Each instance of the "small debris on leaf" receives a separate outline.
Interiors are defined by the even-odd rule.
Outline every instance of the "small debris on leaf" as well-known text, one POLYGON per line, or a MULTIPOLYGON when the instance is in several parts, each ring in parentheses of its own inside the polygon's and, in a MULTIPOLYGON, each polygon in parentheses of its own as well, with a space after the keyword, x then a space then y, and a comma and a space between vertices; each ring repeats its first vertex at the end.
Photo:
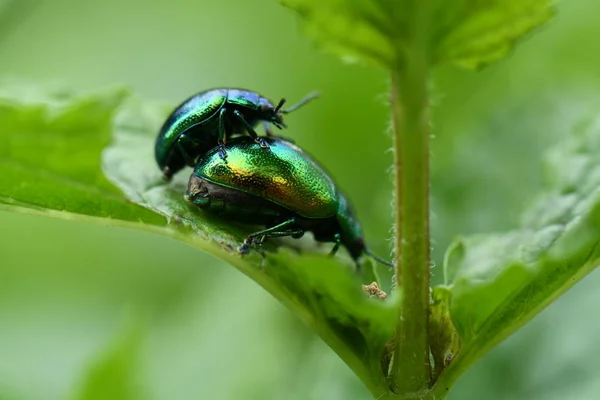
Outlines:
POLYGON ((371 284, 367 285, 362 285, 363 291, 369 295, 371 297, 376 297, 380 299, 384 299, 387 298, 387 294, 379 288, 377 282, 372 282, 371 284))

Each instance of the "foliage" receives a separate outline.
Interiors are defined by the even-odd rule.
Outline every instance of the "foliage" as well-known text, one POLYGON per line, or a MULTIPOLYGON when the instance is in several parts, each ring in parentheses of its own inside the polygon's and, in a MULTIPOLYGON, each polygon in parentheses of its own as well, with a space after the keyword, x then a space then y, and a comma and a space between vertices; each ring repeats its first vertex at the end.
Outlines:
POLYGON ((496 0, 490 1, 472 0, 452 1, 438 0, 428 1, 400 0, 330 0, 325 2, 318 0, 282 0, 283 4, 297 11, 301 16, 308 34, 328 48, 346 58, 350 57, 369 61, 387 69, 406 62, 412 55, 414 38, 412 34, 415 29, 425 32, 418 49, 428 54, 429 64, 452 63, 470 68, 478 68, 501 59, 507 55, 517 39, 547 21, 554 14, 551 0, 496 0))
MULTIPOLYGON (((363 291, 357 275, 351 271, 354 267, 347 259, 345 263, 322 256, 297 255, 287 251, 262 257, 258 255, 243 257, 235 250, 250 230, 221 220, 194 208, 183 200, 185 181, 182 176, 170 185, 163 181, 152 155, 154 135, 165 113, 165 107, 144 103, 121 91, 81 96, 64 93, 45 94, 32 89, 17 87, 0 92, 0 124, 9 133, 3 136, 0 156, 2 168, 7 172, 0 188, 1 209, 93 221, 113 226, 123 226, 167 235, 191 244, 226 260, 256 281, 296 313, 300 319, 320 334, 374 391, 381 390, 382 383, 376 379, 386 343, 392 335, 394 315, 393 298, 385 303, 368 297, 363 291), (110 181, 121 189, 122 193, 110 181)), ((311 248, 296 247, 296 252, 307 253, 311 248)), ((365 276, 371 278, 368 266, 365 276)))
MULTIPOLYGON (((347 260, 327 260, 309 241, 276 243, 263 262, 257 255, 241 259, 233 250, 247 232, 247 228, 223 222, 190 207, 180 199, 186 178, 182 176, 171 185, 162 183, 151 154, 153 136, 167 109, 120 90, 84 95, 19 86, 0 89, 0 167, 0 209, 138 229, 172 237, 224 259, 269 290, 334 348, 376 396, 384 391, 381 356, 389 354, 385 344, 393 336, 395 312, 393 305, 401 298, 398 293, 382 303, 364 296, 347 260)), ((594 121, 575 127, 566 139, 549 154, 546 185, 537 203, 526 212, 520 225, 510 232, 460 237, 448 250, 444 265, 445 283, 433 288, 430 326, 436 396, 440 397, 471 364, 534 316, 597 265, 598 213, 598 127, 594 121)), ((316 3, 306 0, 286 0, 286 4, 297 9, 305 20, 306 31, 327 47, 346 57, 358 58, 397 72, 424 54, 425 69, 447 62, 475 69, 504 58, 517 39, 553 15, 549 1, 444 2, 407 2, 398 14, 388 1, 337 1, 321 4, 319 14, 312 11, 316 3), (416 27, 411 21, 427 22, 416 27)), ((94 398, 106 379, 123 378, 119 398, 132 397, 129 370, 137 368, 129 359, 136 357, 138 336, 127 331, 86 375, 76 398, 94 398)))

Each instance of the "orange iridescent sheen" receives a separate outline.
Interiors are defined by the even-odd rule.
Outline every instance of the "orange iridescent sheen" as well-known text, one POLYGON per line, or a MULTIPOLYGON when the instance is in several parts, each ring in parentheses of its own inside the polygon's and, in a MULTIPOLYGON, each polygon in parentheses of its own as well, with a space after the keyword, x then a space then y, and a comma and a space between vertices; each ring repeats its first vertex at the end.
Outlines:
POLYGON ((252 140, 247 140, 242 143, 238 141, 235 146, 226 146, 227 156, 225 160, 219 156, 217 149, 211 151, 200 161, 194 174, 208 181, 261 197, 287 208, 306 218, 325 218, 333 216, 338 212, 338 195, 335 184, 319 164, 299 148, 293 144, 275 139, 269 139, 270 148, 266 150, 252 140))

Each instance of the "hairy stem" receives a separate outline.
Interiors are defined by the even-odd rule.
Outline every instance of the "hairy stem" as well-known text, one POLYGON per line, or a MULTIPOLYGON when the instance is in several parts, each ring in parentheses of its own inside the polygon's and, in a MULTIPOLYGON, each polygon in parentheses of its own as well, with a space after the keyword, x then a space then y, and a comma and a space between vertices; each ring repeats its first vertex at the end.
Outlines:
POLYGON ((402 63, 392 73, 391 98, 392 123, 394 136, 395 198, 395 230, 396 279, 402 293, 396 331, 396 345, 392 370, 391 383, 394 391, 403 397, 427 391, 430 385, 431 375, 428 330, 429 308, 429 278, 430 256, 429 223, 429 135, 428 89, 427 85, 428 67, 425 42, 423 43, 426 15, 422 14, 415 22, 409 45, 402 63))

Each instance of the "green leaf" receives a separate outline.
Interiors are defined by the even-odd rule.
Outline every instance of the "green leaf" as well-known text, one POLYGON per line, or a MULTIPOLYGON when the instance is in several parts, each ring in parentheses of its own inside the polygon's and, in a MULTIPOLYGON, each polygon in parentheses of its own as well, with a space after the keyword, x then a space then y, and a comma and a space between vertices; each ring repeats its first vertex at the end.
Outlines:
POLYGON ((524 216, 522 229, 506 233, 479 235, 459 239, 448 251, 445 267, 451 318, 461 337, 462 347, 453 364, 443 373, 449 375, 445 380, 452 380, 454 372, 465 368, 533 317, 600 264, 600 140, 600 119, 583 126, 579 126, 565 142, 549 153, 547 166, 548 190, 524 216))
POLYGON ((436 28, 431 37, 434 41, 432 51, 434 63, 453 63, 468 68, 479 68, 504 58, 512 49, 516 40, 550 19, 554 13, 551 0, 464 0, 462 1, 442 1, 432 20, 436 28), (443 22, 438 25, 438 20, 443 22))
POLYGON ((30 14, 41 2, 43 0, 0 0, 0 42, 8 38, 11 34, 30 14))
POLYGON ((281 0, 284 5, 297 11, 302 17, 307 34, 314 38, 328 49, 350 60, 358 58, 388 69, 395 69, 397 65, 403 65, 417 52, 425 55, 431 65, 443 63, 452 63, 470 68, 478 68, 501 59, 508 54, 517 39, 548 20, 553 15, 552 0, 464 0, 458 1, 436 0, 431 1, 397 0, 281 0))
POLYGON ((90 363, 73 399, 78 400, 102 400, 106 399, 119 400, 138 400, 148 397, 141 394, 142 389, 138 381, 139 365, 139 353, 142 337, 142 328, 136 324, 125 328, 122 334, 113 341, 110 345, 97 359, 90 363))
MULTIPOLYGON (((304 21, 307 34, 314 38, 318 39, 319 43, 350 61, 356 58, 363 59, 379 65, 389 65, 394 62, 395 54, 393 46, 394 41, 400 41, 400 37, 390 37, 384 30, 390 25, 389 17, 386 13, 384 2, 353 0, 282 0, 282 4, 297 11, 304 21)), ((387 2, 387 6, 391 6, 391 2, 387 2)))
POLYGON ((438 286, 432 290, 432 301, 430 309, 429 330, 431 352, 434 363, 433 380, 435 382, 444 369, 451 363, 458 352, 460 348, 460 337, 453 324, 451 318, 449 304, 451 293, 446 286, 438 286))
MULTIPOLYGON (((83 96, 75 95, 64 91, 43 91, 29 87, 18 86, 0 90, 0 200, 0 209, 70 219, 82 220, 149 231, 172 237, 206 251, 228 262, 257 282, 294 312, 301 320, 316 331, 356 373, 373 393, 379 396, 387 391, 381 364, 386 345, 394 330, 397 296, 391 296, 385 301, 369 298, 361 287, 361 280, 348 257, 329 258, 324 254, 328 249, 317 249, 312 240, 279 240, 264 247, 268 254, 263 258, 257 253, 242 257, 236 249, 250 231, 248 227, 225 221, 191 206, 183 200, 187 175, 183 171, 170 183, 164 182, 154 160, 153 152, 155 135, 170 108, 143 101, 121 90, 83 96)), ((365 263, 363 280, 372 279, 372 264, 365 263)))
POLYGON ((122 195, 104 176, 100 168, 99 152, 111 141, 112 116, 126 95, 124 90, 79 97, 64 91, 42 92, 33 87, 19 86, 0 89, 0 126, 2 130, 0 137, 0 203, 15 205, 38 210, 55 210, 130 221, 139 221, 156 225, 164 225, 164 219, 129 202, 122 195))

